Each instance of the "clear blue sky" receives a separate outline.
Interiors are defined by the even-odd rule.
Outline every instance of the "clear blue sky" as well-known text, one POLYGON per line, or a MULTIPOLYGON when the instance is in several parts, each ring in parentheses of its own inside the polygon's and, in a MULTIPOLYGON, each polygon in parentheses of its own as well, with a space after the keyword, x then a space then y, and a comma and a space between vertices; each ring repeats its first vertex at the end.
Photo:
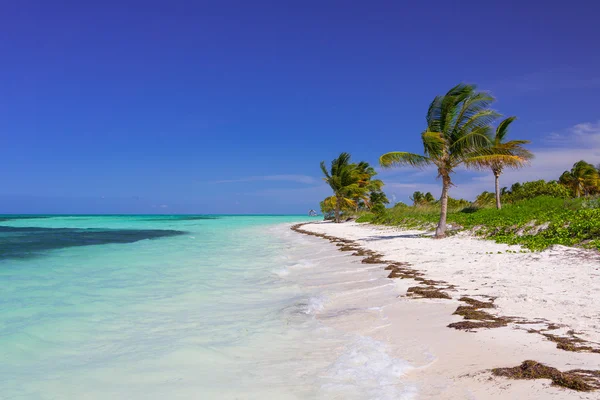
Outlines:
MULTIPOLYGON (((123 212, 256 213, 306 213, 328 192, 320 181, 318 164, 344 151, 375 164, 380 154, 393 150, 421 151, 419 136, 425 124, 424 114, 431 99, 461 81, 476 83, 499 98, 495 106, 502 114, 519 116, 510 135, 531 140, 542 160, 532 171, 509 175, 506 179, 564 170, 584 149, 590 161, 600 162, 600 23, 599 2, 437 2, 259 1, 4 1, 0 15, 0 131, 3 175, 0 190, 0 212, 118 213, 123 212), (555 157, 564 150, 574 156, 563 160, 555 157)), ((435 174, 399 170, 382 173, 390 195, 405 201, 409 193, 422 187, 436 191, 435 174)), ((454 197, 468 197, 488 184, 485 176, 459 172, 454 197)))

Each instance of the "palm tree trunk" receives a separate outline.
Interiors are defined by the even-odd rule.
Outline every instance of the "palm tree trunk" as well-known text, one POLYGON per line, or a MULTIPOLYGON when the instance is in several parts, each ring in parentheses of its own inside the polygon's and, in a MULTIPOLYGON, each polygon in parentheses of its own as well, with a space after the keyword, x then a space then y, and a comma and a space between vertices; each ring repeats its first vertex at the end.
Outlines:
POLYGON ((495 180, 495 191, 496 205, 497 209, 501 209, 502 208, 501 203, 500 194, 499 179, 500 173, 496 172, 494 172, 495 180))
POLYGON ((447 215, 448 197, 448 193, 451 181, 449 176, 443 176, 442 181, 443 179, 443 185, 442 192, 440 200, 441 206, 440 220, 436 229, 435 238, 444 238, 445 236, 447 215))
POLYGON ((336 223, 340 223, 340 210, 341 200, 339 196, 336 197, 336 202, 334 210, 335 216, 335 221, 336 223))

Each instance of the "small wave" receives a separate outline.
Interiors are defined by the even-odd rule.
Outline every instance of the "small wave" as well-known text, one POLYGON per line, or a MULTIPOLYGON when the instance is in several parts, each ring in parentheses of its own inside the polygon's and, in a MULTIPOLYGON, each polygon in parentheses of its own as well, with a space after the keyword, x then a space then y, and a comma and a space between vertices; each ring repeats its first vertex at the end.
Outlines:
POLYGON ((288 275, 289 275, 290 271, 286 268, 280 268, 282 269, 273 270, 272 272, 276 275, 280 277, 284 277, 288 275))
POLYGON ((325 305, 325 299, 322 297, 311 297, 308 302, 305 313, 311 315, 319 312, 323 310, 325 305))
POLYGON ((385 344, 368 337, 361 336, 340 355, 333 364, 328 367, 323 377, 319 398, 370 399, 379 399, 383 400, 392 399, 401 399, 405 400, 414 399, 416 395, 416 387, 404 384, 399 378, 412 368, 409 363, 403 360, 394 358, 387 353, 385 344))
POLYGON ((302 259, 303 260, 298 260, 297 262, 286 267, 279 268, 272 271, 276 276, 283 277, 288 276, 293 269, 302 269, 311 268, 315 266, 314 262, 302 259))
POLYGON ((286 319, 293 319, 301 317, 304 319, 308 316, 314 315, 320 312, 324 309, 325 303, 326 301, 324 297, 313 297, 303 300, 296 301, 295 303, 280 310, 280 312, 284 315, 286 319))

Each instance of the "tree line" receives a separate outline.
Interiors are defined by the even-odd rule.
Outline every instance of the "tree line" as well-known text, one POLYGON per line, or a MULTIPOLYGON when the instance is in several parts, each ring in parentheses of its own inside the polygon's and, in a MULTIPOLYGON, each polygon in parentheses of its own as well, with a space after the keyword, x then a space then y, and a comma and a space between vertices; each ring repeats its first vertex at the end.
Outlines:
MULTIPOLYGON (((521 187, 513 185, 510 191, 506 188, 500 189, 500 177, 506 168, 518 169, 528 165, 535 156, 524 146, 531 142, 527 140, 507 140, 509 129, 515 120, 514 116, 502 119, 500 114, 490 107, 496 99, 488 93, 477 90, 475 85, 461 83, 452 88, 444 95, 436 96, 430 104, 426 114, 426 127, 420 136, 424 149, 424 154, 395 151, 383 154, 378 161, 382 167, 408 166, 422 168, 433 164, 443 185, 440 198, 437 202, 430 193, 415 192, 411 198, 414 205, 439 203, 440 216, 434 237, 441 238, 445 236, 450 186, 453 186, 452 175, 459 166, 475 170, 489 170, 496 179, 493 200, 499 210, 502 206, 502 200, 514 197, 521 187)), ((343 211, 367 209, 374 211, 384 209, 388 201, 382 190, 384 182, 374 179, 376 172, 367 162, 351 163, 349 153, 343 153, 333 161, 329 170, 323 161, 320 165, 326 180, 334 194, 320 203, 323 213, 332 213, 336 222, 340 222, 343 211)), ((570 171, 565 171, 554 185, 558 185, 576 197, 600 193, 600 169, 584 161, 578 161, 570 171)), ((485 192, 481 196, 491 201, 491 193, 485 192)))
POLYGON ((378 174, 373 167, 368 163, 363 161, 356 163, 352 163, 350 154, 346 153, 341 153, 337 158, 332 161, 329 170, 323 160, 320 166, 323 173, 325 182, 329 185, 333 192, 333 195, 323 200, 320 204, 321 210, 326 217, 333 217, 336 223, 341 222, 341 218, 342 212, 351 210, 357 213, 358 211, 367 209, 375 211, 385 208, 389 201, 382 189, 384 184, 381 180, 373 178, 378 174))

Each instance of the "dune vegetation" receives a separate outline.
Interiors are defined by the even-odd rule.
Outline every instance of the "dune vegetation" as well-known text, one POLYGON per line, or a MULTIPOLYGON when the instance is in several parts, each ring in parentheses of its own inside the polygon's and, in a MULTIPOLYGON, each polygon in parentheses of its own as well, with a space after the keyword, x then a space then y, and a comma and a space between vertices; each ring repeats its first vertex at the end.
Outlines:
POLYGON ((351 163, 349 154, 343 153, 331 163, 329 170, 323 161, 320 166, 334 195, 321 202, 321 210, 326 218, 339 222, 357 218, 359 222, 400 226, 406 228, 435 229, 435 237, 439 239, 462 230, 507 244, 520 244, 531 250, 540 250, 554 244, 600 249, 600 168, 583 160, 577 162, 554 181, 547 182, 542 180, 514 184, 509 188, 500 186, 500 176, 506 168, 525 168, 535 155, 525 147, 529 140, 508 139, 509 128, 516 118, 512 117, 502 119, 500 114, 490 108, 495 99, 487 93, 478 91, 474 85, 459 84, 432 101, 426 113, 426 128, 421 134, 424 150, 423 154, 394 151, 383 154, 379 160, 381 167, 410 166, 417 168, 433 165, 437 169, 442 188, 440 199, 435 199, 431 193, 415 192, 411 197, 412 205, 398 203, 391 207, 385 207, 389 202, 383 191, 384 182, 375 178, 376 170, 366 162, 351 163), (449 193, 453 175, 459 166, 492 173, 495 179, 494 192, 482 192, 474 201, 450 198, 449 193))
MULTIPOLYGON (((500 210, 495 207, 493 194, 484 192, 473 202, 449 198, 448 224, 450 234, 463 230, 469 231, 473 234, 491 239, 501 243, 520 244, 531 250, 542 250, 553 244, 600 249, 600 199, 596 197, 571 197, 568 189, 556 182, 535 181, 522 184, 515 184, 511 190, 504 190, 502 197, 506 205, 500 210), (542 192, 555 192, 554 196, 548 193, 534 196, 535 192, 529 195, 523 195, 523 187, 531 187, 542 192)), ((427 230, 434 228, 439 218, 439 201, 409 205, 400 203, 379 213, 364 212, 357 221, 427 230)))

